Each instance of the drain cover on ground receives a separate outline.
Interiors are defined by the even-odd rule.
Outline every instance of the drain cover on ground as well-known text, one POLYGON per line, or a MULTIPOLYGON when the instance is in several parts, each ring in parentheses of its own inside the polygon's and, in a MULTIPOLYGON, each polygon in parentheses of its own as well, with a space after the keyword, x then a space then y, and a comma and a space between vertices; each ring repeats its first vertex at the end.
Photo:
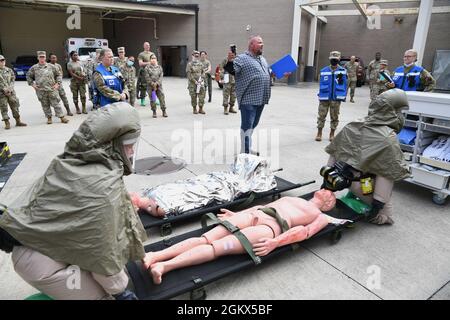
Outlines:
POLYGON ((182 169, 186 166, 186 162, 184 160, 177 158, 172 158, 164 156, 162 157, 150 157, 137 160, 135 164, 135 168, 136 174, 145 175, 164 174, 178 171, 182 169))

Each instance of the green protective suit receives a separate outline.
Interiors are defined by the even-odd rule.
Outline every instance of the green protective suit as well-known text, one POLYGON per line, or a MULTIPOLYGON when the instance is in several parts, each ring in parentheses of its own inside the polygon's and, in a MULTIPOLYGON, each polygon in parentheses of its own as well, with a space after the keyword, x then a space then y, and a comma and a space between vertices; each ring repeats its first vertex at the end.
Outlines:
POLYGON ((123 149, 123 142, 137 139, 141 133, 139 113, 127 103, 119 102, 98 110, 89 116, 66 144, 64 152, 53 160, 43 176, 38 180, 9 207, 0 218, 0 226, 21 243, 57 261, 78 266, 84 270, 108 276, 119 273, 128 261, 142 259, 145 255, 143 244, 147 236, 131 202, 122 177, 132 172, 132 166, 123 149))
POLYGON ((403 128, 404 120, 401 110, 408 107, 408 103, 406 95, 403 90, 394 89, 385 92, 372 101, 369 107, 369 114, 363 119, 351 122, 344 127, 330 144, 324 149, 338 161, 342 161, 350 165, 354 168, 365 173, 369 173, 381 176, 394 181, 398 181, 402 180, 410 175, 407 163, 404 160, 404 156, 397 139, 397 134, 403 128))

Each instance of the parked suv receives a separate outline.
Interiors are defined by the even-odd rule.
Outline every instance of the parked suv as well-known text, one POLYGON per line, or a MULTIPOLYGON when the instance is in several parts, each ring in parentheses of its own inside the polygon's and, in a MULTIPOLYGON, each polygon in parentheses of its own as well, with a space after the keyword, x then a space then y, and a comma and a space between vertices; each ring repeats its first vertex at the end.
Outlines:
POLYGON ((24 56, 19 56, 17 57, 15 62, 12 63, 12 66, 17 79, 21 79, 24 80, 26 79, 26 75, 28 71, 34 64, 38 63, 37 57, 36 56, 26 55, 22 55, 24 56))
MULTIPOLYGON (((356 57, 356 62, 359 62, 359 66, 357 72, 357 87, 360 87, 365 84, 366 78, 366 68, 363 61, 360 57, 356 57)), ((348 62, 350 61, 350 56, 343 56, 340 61, 340 65, 343 66, 348 62)))

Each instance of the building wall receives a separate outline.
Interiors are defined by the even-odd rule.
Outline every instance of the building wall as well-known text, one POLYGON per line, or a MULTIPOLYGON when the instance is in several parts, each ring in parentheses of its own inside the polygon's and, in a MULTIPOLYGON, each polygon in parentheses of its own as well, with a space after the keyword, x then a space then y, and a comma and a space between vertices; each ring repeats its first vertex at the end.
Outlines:
MULTIPOLYGON (((236 44, 238 53, 243 52, 247 49, 249 37, 253 35, 262 35, 264 42, 264 55, 270 65, 291 51, 293 14, 294 10, 294 0, 248 0, 244 1, 238 0, 219 1, 201 0, 170 0, 165 3, 180 4, 199 4, 199 50, 207 51, 213 67, 219 64, 226 54, 230 44, 236 44), (251 30, 247 30, 247 26, 251 26, 251 30)), ((300 38, 300 45, 303 51, 299 63, 299 79, 302 80, 308 52, 309 26, 310 16, 304 12, 302 19, 302 24, 300 38)), ((188 38, 193 37, 194 30, 176 30, 188 38)), ((188 47, 188 53, 194 47, 193 41, 188 47)), ((317 41, 316 51, 320 45, 317 41)), ((319 38, 319 31, 317 37, 319 38)))
MULTIPOLYGON (((321 52, 319 60, 321 66, 328 64, 328 55, 330 51, 336 50, 341 51, 342 55, 353 55, 361 57, 366 65, 373 59, 376 52, 380 50, 383 58, 388 59, 390 64, 389 69, 392 70, 403 63, 403 55, 405 50, 412 48, 417 20, 417 15, 407 15, 403 16, 403 21, 400 25, 394 21, 395 15, 382 17, 380 30, 371 30, 367 28, 365 20, 360 16, 328 17, 328 23, 323 28, 322 36, 320 44, 321 52)), ((434 55, 436 49, 450 49, 450 39, 448 33, 442 31, 450 29, 450 14, 433 14, 431 20, 427 39, 426 48, 422 65, 428 70, 432 70, 432 66, 434 55)))
POLYGON ((3 54, 7 58, 8 64, 16 59, 17 55, 35 55, 37 50, 44 50, 48 53, 53 52, 58 56, 60 62, 64 62, 64 43, 67 38, 74 37, 88 37, 103 38, 103 32, 102 22, 98 19, 98 15, 86 14, 82 11, 81 18, 81 30, 69 30, 66 26, 66 21, 69 16, 64 12, 7 8, 1 8, 0 13, 0 35, 1 47, 3 54))
POLYGON ((105 38, 109 40, 110 46, 116 55, 116 48, 122 46, 126 47, 126 51, 127 56, 132 55, 136 57, 143 49, 143 42, 148 41, 151 46, 151 51, 155 52, 159 46, 187 46, 189 51, 193 49, 195 41, 195 16, 167 14, 154 15, 156 16, 149 15, 148 17, 155 18, 157 22, 156 27, 156 36, 160 39, 155 39, 154 28, 154 23, 152 20, 138 19, 129 19, 122 21, 103 20, 105 38))

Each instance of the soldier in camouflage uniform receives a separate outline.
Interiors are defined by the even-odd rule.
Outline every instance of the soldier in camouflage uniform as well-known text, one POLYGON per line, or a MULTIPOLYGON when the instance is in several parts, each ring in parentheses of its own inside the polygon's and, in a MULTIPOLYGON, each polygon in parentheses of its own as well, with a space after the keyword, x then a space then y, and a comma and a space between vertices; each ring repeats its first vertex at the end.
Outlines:
POLYGON ((97 97, 99 101, 97 102, 99 107, 105 107, 100 105, 101 95, 112 103, 122 101, 129 99, 129 93, 122 74, 116 67, 112 66, 113 62, 113 53, 111 49, 107 48, 108 49, 102 49, 99 58, 100 64, 96 68, 93 74, 94 89, 97 93, 97 97), (119 91, 113 89, 110 84, 107 83, 99 70, 102 66, 110 74, 107 76, 117 78, 121 83, 121 90, 119 91))
POLYGON ((71 76, 71 80, 70 87, 73 97, 73 101, 75 105, 77 114, 81 113, 78 103, 78 97, 79 95, 82 105, 82 113, 87 114, 86 103, 86 85, 88 77, 87 76, 86 67, 84 67, 79 60, 78 52, 72 51, 70 54, 71 60, 67 66, 68 71, 71 76))
POLYGON ((235 82, 235 77, 227 72, 224 67, 228 62, 235 59, 235 54, 230 50, 228 53, 228 57, 223 60, 220 65, 220 81, 223 85, 223 100, 224 114, 228 116, 228 113, 236 113, 234 107, 236 99, 235 82), (229 106, 229 111, 227 110, 229 106))
MULTIPOLYGON (((72 112, 70 110, 69 103, 64 89, 62 83, 58 90, 59 96, 62 101, 65 108, 68 116, 73 116, 72 112)), ((63 76, 63 70, 61 65, 57 63, 57 57, 54 53, 49 55, 50 61, 50 63, 55 66, 61 76, 61 79, 63 76)))
POLYGON ((19 111, 20 104, 15 92, 14 87, 15 75, 12 69, 5 66, 6 60, 4 56, 0 54, 0 110, 2 117, 2 119, 5 123, 5 129, 10 129, 10 125, 8 111, 8 103, 16 122, 16 126, 26 126, 26 124, 22 122, 21 123, 19 111))
POLYGON ((199 61, 200 53, 197 51, 193 51, 192 56, 192 60, 188 64, 186 70, 188 81, 188 87, 189 93, 191 97, 191 103, 193 110, 193 114, 205 114, 205 111, 203 109, 205 97, 205 74, 203 64, 199 61), (197 98, 198 100, 198 105, 199 109, 197 112, 197 98))
POLYGON ((358 61, 357 63, 356 61, 356 57, 355 56, 351 56, 350 61, 346 63, 344 67, 345 67, 347 71, 348 81, 348 88, 350 88, 350 102, 354 104, 354 98, 355 90, 357 82, 357 72, 359 65, 358 61))
POLYGON ((88 86, 89 98, 92 102, 93 100, 93 90, 94 86, 93 81, 93 73, 99 62, 99 57, 101 50, 102 49, 96 49, 95 56, 96 57, 90 57, 85 65, 85 67, 87 78, 88 86))
POLYGON ((144 42, 143 46, 144 50, 144 51, 139 54, 138 57, 139 68, 138 73, 137 87, 136 92, 137 90, 137 96, 141 101, 141 106, 145 106, 145 99, 147 88, 144 70, 146 66, 150 64, 150 59, 152 55, 153 55, 157 56, 152 52, 150 50, 150 46, 149 42, 144 42))
POLYGON ((417 51, 413 49, 408 49, 404 54, 404 64, 396 69, 395 70, 393 75, 393 79, 395 83, 397 88, 407 91, 422 91, 429 92, 433 91, 436 85, 436 81, 428 71, 424 68, 416 65, 417 57, 417 51))
POLYGON ((125 55, 125 47, 120 47, 117 49, 118 55, 118 57, 115 57, 114 60, 114 66, 116 66, 123 74, 123 71, 127 64, 128 59, 125 55))
POLYGON ((369 63, 368 68, 369 85, 370 89, 370 99, 373 100, 375 99, 378 93, 378 89, 377 84, 376 85, 377 79, 378 71, 380 67, 381 54, 382 53, 378 52, 375 55, 375 60, 373 60, 369 63))
POLYGON ((156 109, 156 101, 153 100, 152 91, 154 91, 160 103, 160 109, 161 107, 163 117, 167 117, 165 102, 165 97, 162 85, 163 71, 162 67, 158 64, 157 59, 155 55, 153 55, 150 60, 150 64, 145 67, 145 74, 146 82, 151 103, 151 108, 153 112, 153 118, 157 118, 156 109))
POLYGON ((136 96, 136 70, 134 66, 135 61, 134 56, 130 56, 127 60, 127 64, 124 67, 122 71, 121 71, 124 78, 125 84, 125 85, 128 89, 129 101, 130 105, 134 107, 136 96))
POLYGON ((315 140, 320 142, 322 139, 322 132, 328 112, 330 112, 330 131, 329 140, 332 141, 339 122, 339 116, 341 101, 345 101, 347 90, 347 83, 346 69, 338 64, 342 54, 338 51, 331 51, 329 57, 330 65, 321 69, 320 77, 319 103, 317 125, 318 131, 315 140))
POLYGON ((212 96, 212 79, 211 72, 212 68, 211 67, 211 63, 207 58, 207 52, 205 51, 201 51, 200 54, 200 61, 203 63, 206 77, 206 84, 208 89, 208 93, 209 97, 208 102, 211 102, 212 96))
POLYGON ((391 74, 387 68, 388 64, 387 60, 382 59, 381 61, 380 59, 380 68, 378 72, 376 86, 377 84, 378 95, 390 89, 395 87, 395 84, 389 80, 392 80, 391 74))
POLYGON ((61 107, 59 103, 60 101, 58 89, 62 84, 62 78, 57 69, 53 65, 46 62, 46 51, 38 51, 37 54, 39 62, 30 68, 26 76, 28 84, 34 88, 43 110, 44 114, 47 118, 47 124, 52 124, 52 112, 51 107, 54 107, 55 115, 60 118, 62 123, 67 123, 70 121, 64 117, 61 107))

